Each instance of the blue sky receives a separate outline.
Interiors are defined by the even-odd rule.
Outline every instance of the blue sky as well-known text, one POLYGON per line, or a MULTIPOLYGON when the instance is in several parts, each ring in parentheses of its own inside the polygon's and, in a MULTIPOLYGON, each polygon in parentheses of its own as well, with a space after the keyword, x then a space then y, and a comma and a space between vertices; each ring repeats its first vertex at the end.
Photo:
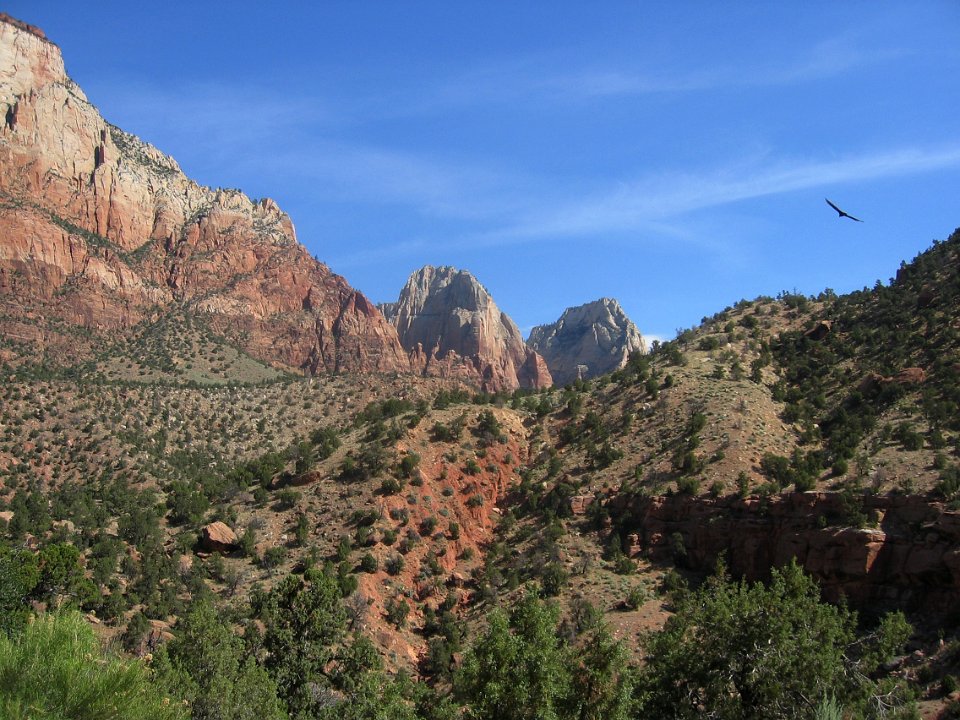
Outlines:
POLYGON ((377 302, 394 300, 409 273, 424 264, 448 264, 471 270, 523 330, 556 319, 564 308, 605 296, 616 297, 645 335, 667 337, 738 300, 786 290, 814 294, 827 287, 843 292, 890 279, 899 265, 960 226, 960 7, 958 2, 511 2, 286 2, 274 8, 254 2, 85 2, 7 1, 4 11, 41 27, 63 50, 68 71, 108 120, 160 147, 203 185, 241 188, 252 197, 272 196, 291 216, 306 248, 377 302), (827 196, 865 223, 842 220, 823 201, 827 196))

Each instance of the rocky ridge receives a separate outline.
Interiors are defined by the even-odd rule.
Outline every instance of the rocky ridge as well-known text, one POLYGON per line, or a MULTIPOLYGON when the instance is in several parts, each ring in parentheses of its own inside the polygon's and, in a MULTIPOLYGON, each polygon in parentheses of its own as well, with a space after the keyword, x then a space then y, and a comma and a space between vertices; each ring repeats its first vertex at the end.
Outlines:
POLYGON ((922 496, 872 495, 854 500, 840 493, 807 492, 760 498, 667 496, 635 497, 617 496, 609 505, 610 512, 621 518, 627 553, 710 572, 722 556, 734 576, 753 580, 769 578, 770 569, 794 560, 819 581, 826 597, 835 602, 845 597, 854 607, 874 609, 910 608, 941 616, 949 612, 960 598, 960 513, 922 496))
POLYGON ((534 327, 526 343, 543 357, 556 384, 565 385, 579 379, 588 379, 623 368, 632 352, 646 353, 646 344, 636 325, 632 322, 615 299, 603 298, 595 301, 567 309, 555 323, 534 327))
POLYGON ((525 345, 517 325, 498 307, 489 293, 469 272, 448 266, 426 266, 411 274, 396 303, 380 305, 384 315, 396 328, 402 345, 410 355, 411 368, 428 376, 451 377, 479 383, 485 391, 510 390, 517 388, 540 388, 552 385, 552 379, 543 358, 525 345))
POLYGON ((212 327, 261 360, 311 373, 342 371, 409 371, 409 363, 395 332, 372 303, 299 245, 291 219, 270 199, 252 200, 239 191, 203 187, 186 177, 174 159, 107 122, 65 71, 60 49, 36 30, 5 16, 0 19, 0 308, 4 334, 27 343, 73 351, 62 330, 53 330, 51 321, 100 333, 119 330, 183 305, 205 316, 212 327))

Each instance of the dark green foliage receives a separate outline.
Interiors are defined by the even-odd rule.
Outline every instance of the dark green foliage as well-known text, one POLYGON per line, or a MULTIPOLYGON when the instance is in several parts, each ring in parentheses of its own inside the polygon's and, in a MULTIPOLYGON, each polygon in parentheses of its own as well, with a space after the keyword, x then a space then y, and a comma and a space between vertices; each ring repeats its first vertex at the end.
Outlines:
POLYGON ((175 525, 189 524, 197 524, 201 522, 210 505, 209 501, 204 494, 185 481, 174 481, 167 487, 167 505, 170 510, 169 517, 170 522, 175 525))
POLYGON ((321 709, 320 699, 312 687, 313 683, 324 681, 327 667, 334 657, 334 647, 342 640, 346 626, 346 614, 341 601, 341 592, 335 577, 312 568, 301 577, 288 576, 268 594, 255 596, 252 603, 255 612, 265 625, 263 645, 268 654, 264 664, 276 684, 280 698, 285 702, 291 714, 316 712, 321 709))
POLYGON ((368 404, 357 416, 357 423, 360 424, 381 422, 385 420, 399 416, 414 409, 414 405, 412 401, 404 399, 389 398, 379 402, 375 401, 368 404))
POLYGON ((69 602, 77 603, 80 599, 78 595, 85 584, 84 572, 80 562, 80 552, 75 546, 64 544, 51 544, 41 550, 38 557, 38 565, 40 572, 40 578, 34 591, 37 596, 45 601, 52 602, 62 596, 69 602))
POLYGON ((445 409, 451 405, 465 403, 470 401, 470 394, 462 390, 440 390, 435 397, 433 404, 434 408, 440 410, 445 409))
POLYGON ((411 608, 405 599, 389 598, 386 603, 385 608, 385 614, 387 621, 399 628, 404 628, 411 608))
POLYGON ((27 551, 10 550, 0 546, 0 635, 18 632, 24 625, 29 614, 28 599, 39 584, 41 575, 35 556, 27 551))
POLYGON ((595 629, 581 652, 576 653, 557 636, 559 610, 528 593, 508 616, 501 610, 494 610, 489 617, 488 629, 467 652, 453 682, 456 697, 467 706, 467 717, 482 720, 573 720, 578 718, 622 720, 628 717, 630 685, 623 651, 601 626, 595 629))
POLYGON ((392 495, 398 493, 402 488, 400 481, 392 477, 390 478, 385 478, 381 481, 380 492, 384 495, 392 495))
POLYGON ((179 694, 189 701, 193 720, 280 720, 285 714, 276 693, 276 686, 265 670, 245 651, 243 642, 226 627, 216 609, 205 600, 195 604, 176 626, 174 639, 159 648, 153 663, 158 683, 170 692, 179 694))
MULTIPOLYGON (((695 496, 699 493, 700 485, 700 480, 693 476, 683 476, 677 482, 677 489, 678 493, 688 495, 695 496)), ((690 469, 695 469, 696 465, 693 463, 688 463, 694 466, 690 469)))
POLYGON ((857 641, 855 616, 846 609, 821 603, 817 586, 795 563, 774 572, 769 587, 729 581, 721 574, 707 582, 700 590, 682 597, 663 631, 650 636, 646 644, 648 662, 642 673, 638 699, 646 716, 662 718, 700 718, 705 716, 747 718, 809 718, 820 699, 833 696, 847 709, 866 710, 870 698, 881 690, 868 676, 904 642, 910 631, 901 615, 888 619, 873 636, 857 641))
POLYGON ((341 442, 337 430, 329 426, 317 428, 311 435, 310 439, 314 446, 315 459, 322 460, 329 458, 340 446, 341 442))
POLYGON ((293 488, 284 488, 277 493, 276 498, 276 509, 279 511, 285 511, 291 509, 297 505, 301 497, 301 493, 293 488))
POLYGON ((399 554, 392 554, 385 562, 385 569, 387 573, 393 576, 397 575, 402 571, 405 564, 403 556, 399 554))
POLYGON ((448 424, 445 424, 438 421, 434 425, 431 432, 433 441, 438 442, 451 442, 460 440, 462 436, 466 423, 466 413, 460 415, 448 424))
POLYGON ((765 453, 761 460, 761 468, 767 476, 778 483, 781 488, 786 487, 793 482, 793 475, 788 458, 770 453, 765 453))
POLYGON ((543 589, 544 594, 548 597, 553 597, 559 595, 570 577, 563 565, 557 562, 551 562, 542 567, 540 574, 540 579, 543 589))
POLYGON ((943 470, 940 474, 939 481, 936 487, 936 491, 945 499, 953 499, 960 491, 960 466, 954 465, 943 470))
POLYGON ((375 476, 385 470, 387 466, 387 456, 382 446, 376 442, 370 442, 363 446, 358 454, 354 457, 348 455, 342 463, 339 478, 344 481, 356 482, 365 481, 375 476))
POLYGON ((421 460, 420 456, 416 453, 411 451, 405 454, 401 459, 399 466, 399 470, 402 477, 408 478, 412 477, 421 460))
POLYGON ((367 573, 373 573, 377 571, 378 567, 378 563, 376 558, 373 554, 368 552, 363 555, 360 564, 361 570, 367 573))
POLYGON ((595 468, 600 469, 604 469, 623 457, 623 451, 612 446, 609 441, 605 441, 601 446, 596 448, 589 456, 592 461, 595 468))

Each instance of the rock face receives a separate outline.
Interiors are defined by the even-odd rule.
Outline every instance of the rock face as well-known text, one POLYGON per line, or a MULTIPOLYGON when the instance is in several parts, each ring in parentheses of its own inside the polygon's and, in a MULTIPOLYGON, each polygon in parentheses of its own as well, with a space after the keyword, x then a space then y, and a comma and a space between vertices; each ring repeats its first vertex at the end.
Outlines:
POLYGON ((580 306, 567 309, 556 323, 534 327, 526 343, 544 358, 556 385, 565 385, 579 379, 586 379, 617 370, 625 365, 630 354, 634 352, 646 352, 646 345, 638 329, 614 299, 604 298, 580 306))
POLYGON ((864 496, 855 500, 838 493, 807 492, 763 498, 717 498, 680 496, 637 497, 617 496, 608 503, 612 515, 620 518, 623 545, 654 560, 674 561, 699 570, 711 571, 722 554, 733 575, 751 580, 768 578, 770 568, 784 565, 793 559, 818 580, 826 597, 834 602, 844 596, 853 606, 877 610, 907 607, 934 615, 951 612, 960 598, 960 513, 920 496, 864 496), (867 526, 851 526, 851 516, 867 519, 867 526))
POLYGON ((234 550, 238 545, 238 539, 234 531, 220 520, 202 527, 199 540, 199 546, 203 551, 225 553, 234 550))
POLYGON ((396 328, 402 345, 410 354, 413 369, 429 376, 455 377, 479 384, 486 391, 547 387, 553 383, 543 358, 526 346, 515 323, 499 309, 488 292, 470 273, 447 266, 439 267, 425 266, 411 275, 396 302, 380 306, 386 317, 396 328))
POLYGON ((60 50, 37 29, 0 16, 0 302, 6 335, 33 343, 45 341, 37 321, 55 319, 99 332, 129 326, 177 306, 206 315, 211 326, 262 360, 313 373, 332 371, 409 371, 409 363, 393 328, 369 301, 307 252, 297 241, 292 221, 271 199, 252 201, 240 191, 204 188, 186 177, 172 158, 105 121, 76 84, 66 74, 60 50))

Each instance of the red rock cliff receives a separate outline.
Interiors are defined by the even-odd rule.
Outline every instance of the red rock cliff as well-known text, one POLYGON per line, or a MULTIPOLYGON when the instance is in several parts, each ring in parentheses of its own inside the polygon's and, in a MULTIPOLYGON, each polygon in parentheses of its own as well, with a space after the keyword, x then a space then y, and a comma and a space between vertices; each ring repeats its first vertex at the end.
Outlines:
POLYGON ((844 595, 855 607, 878 609, 898 607, 934 613, 948 612, 960 599, 960 512, 947 510, 943 504, 917 496, 868 496, 852 499, 839 494, 807 492, 760 498, 693 498, 686 496, 636 498, 616 497, 609 502, 613 516, 622 518, 621 527, 632 553, 643 553, 656 560, 677 560, 697 570, 711 570, 722 553, 732 574, 752 580, 767 577, 772 567, 785 565, 793 558, 820 582, 826 597, 835 601, 844 595), (855 515, 866 520, 863 527, 849 525, 855 515))
POLYGON ((292 221, 270 200, 252 201, 239 191, 204 188, 186 177, 172 158, 106 122, 66 73, 60 51, 36 29, 5 16, 0 18, 0 303, 6 317, 32 322, 55 317, 100 331, 125 326, 179 304, 206 314, 212 326, 239 342, 248 352, 266 361, 315 373, 331 371, 409 371, 409 362, 393 328, 370 302, 306 251, 297 241, 292 221))

